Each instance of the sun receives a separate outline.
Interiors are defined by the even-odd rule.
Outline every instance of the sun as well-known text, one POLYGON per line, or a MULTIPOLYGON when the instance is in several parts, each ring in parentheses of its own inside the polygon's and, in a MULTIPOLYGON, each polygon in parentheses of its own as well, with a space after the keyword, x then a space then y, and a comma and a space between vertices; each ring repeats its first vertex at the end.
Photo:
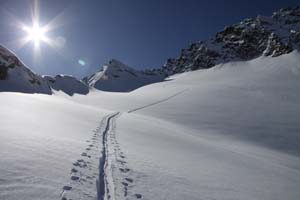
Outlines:
POLYGON ((25 26, 24 24, 23 29, 27 34, 27 40, 29 41, 33 41, 35 45, 35 46, 39 46, 39 45, 41 41, 45 42, 47 41, 46 30, 44 27, 40 27, 40 26, 37 22, 35 23, 34 23, 32 27, 25 26))
MULTIPOLYGON (((12 16, 13 23, 19 30, 23 31, 24 35, 16 40, 16 49, 20 49, 29 43, 32 43, 34 48, 34 56, 40 55, 41 51, 42 43, 47 45, 54 49, 55 51, 60 52, 64 46, 66 41, 63 36, 55 36, 53 33, 54 30, 63 25, 63 20, 64 12, 62 12, 53 18, 49 21, 40 21, 40 13, 38 4, 40 0, 32 0, 31 11, 31 24, 26 23, 14 16, 12 16)), ((44 44, 43 47, 44 49, 44 44)))

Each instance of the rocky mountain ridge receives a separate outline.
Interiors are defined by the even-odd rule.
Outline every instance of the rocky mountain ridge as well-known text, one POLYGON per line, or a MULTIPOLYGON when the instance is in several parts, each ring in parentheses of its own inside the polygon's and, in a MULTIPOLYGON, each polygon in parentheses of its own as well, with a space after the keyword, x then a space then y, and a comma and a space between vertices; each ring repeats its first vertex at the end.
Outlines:
POLYGON ((300 7, 293 8, 285 8, 273 13, 271 17, 259 16, 255 18, 249 18, 244 20, 239 23, 226 27, 209 40, 192 43, 188 48, 181 50, 181 54, 176 58, 170 58, 162 67, 162 71, 168 75, 194 70, 210 68, 218 64, 233 61, 239 61, 250 60, 260 56, 271 56, 276 57, 290 52, 296 49, 299 50, 300 46, 300 7))

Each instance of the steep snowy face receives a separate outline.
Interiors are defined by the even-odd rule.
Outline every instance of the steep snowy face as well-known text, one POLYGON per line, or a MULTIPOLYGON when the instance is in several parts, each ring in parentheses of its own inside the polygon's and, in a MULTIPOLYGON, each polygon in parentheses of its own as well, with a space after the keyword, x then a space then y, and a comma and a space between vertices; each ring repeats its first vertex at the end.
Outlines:
POLYGON ((270 17, 259 16, 255 18, 246 19, 239 23, 234 25, 225 27, 223 31, 219 32, 212 38, 206 41, 202 41, 193 43, 186 49, 182 49, 180 56, 173 59, 168 59, 162 70, 168 75, 199 69, 209 68, 221 63, 232 61, 250 60, 262 55, 275 57, 284 54, 291 52, 292 50, 300 48, 300 7, 295 8, 281 9, 270 17))
POLYGON ((58 75, 54 77, 49 76, 45 76, 43 77, 48 83, 50 87, 54 90, 58 91, 62 91, 67 94, 72 96, 73 95, 76 93, 79 94, 86 94, 89 92, 89 88, 83 81, 79 80, 72 76, 62 75, 58 75))
POLYGON ((40 76, 34 73, 29 69, 10 51, 4 47, 0 45, 0 91, 22 92, 31 93, 40 93, 51 94, 51 90, 46 81, 40 76))
POLYGON ((138 88, 147 84, 153 83, 155 82, 162 81, 164 78, 163 74, 160 74, 153 71, 148 71, 146 72, 135 70, 131 68, 117 60, 111 59, 107 65, 103 66, 102 70, 90 76, 83 79, 89 86, 99 90, 115 92, 128 92, 138 88))

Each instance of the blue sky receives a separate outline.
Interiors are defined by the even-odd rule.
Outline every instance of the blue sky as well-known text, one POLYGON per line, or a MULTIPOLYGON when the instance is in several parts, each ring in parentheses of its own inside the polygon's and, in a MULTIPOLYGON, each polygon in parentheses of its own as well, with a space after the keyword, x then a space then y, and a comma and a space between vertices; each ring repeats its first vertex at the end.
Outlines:
POLYGON ((59 47, 54 48, 41 42, 40 52, 34 52, 34 45, 31 41, 20 49, 17 40, 27 34, 16 26, 15 19, 31 26, 31 15, 34 2, 30 0, 0 0, 0 23, 1 27, 0 38, 0 43, 13 50, 31 69, 40 74, 70 74, 80 78, 96 71, 111 58, 115 58, 137 69, 160 67, 170 57, 175 57, 180 53, 180 49, 185 48, 190 42, 207 39, 226 26, 248 17, 253 17, 259 14, 268 15, 282 7, 295 6, 300 1, 292 0, 268 0, 264 1, 260 0, 245 1, 241 0, 154 0, 50 0, 40 0, 38 4, 39 10, 40 24, 46 24, 52 20, 57 27, 46 34, 49 38, 63 41, 59 47), (79 64, 78 60, 84 61, 84 66, 79 64))

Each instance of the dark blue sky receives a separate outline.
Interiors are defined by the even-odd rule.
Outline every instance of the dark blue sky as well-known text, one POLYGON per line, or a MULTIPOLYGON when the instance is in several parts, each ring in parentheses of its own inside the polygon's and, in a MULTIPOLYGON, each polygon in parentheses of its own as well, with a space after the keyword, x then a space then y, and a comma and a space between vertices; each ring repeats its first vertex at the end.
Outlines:
POLYGON ((27 0, 0 0, 0 43, 15 51, 20 58, 32 69, 39 74, 69 74, 80 77, 93 73, 111 58, 116 58, 135 68, 159 67, 170 57, 178 56, 181 48, 187 47, 189 42, 207 39, 226 26, 248 17, 253 17, 259 14, 264 15, 271 15, 273 11, 283 7, 299 5, 299 0, 250 0, 157 0, 47 0, 39 0, 40 24, 46 24, 54 18, 57 28, 47 34, 51 39, 62 38, 66 41, 63 47, 53 48, 41 43, 41 52, 34 57, 33 43, 31 42, 19 49, 16 40, 26 35, 22 30, 16 27, 13 18, 17 18, 26 24, 31 25, 31 13, 33 1, 27 0), (83 66, 78 64, 78 59, 84 60, 87 64, 83 66))

